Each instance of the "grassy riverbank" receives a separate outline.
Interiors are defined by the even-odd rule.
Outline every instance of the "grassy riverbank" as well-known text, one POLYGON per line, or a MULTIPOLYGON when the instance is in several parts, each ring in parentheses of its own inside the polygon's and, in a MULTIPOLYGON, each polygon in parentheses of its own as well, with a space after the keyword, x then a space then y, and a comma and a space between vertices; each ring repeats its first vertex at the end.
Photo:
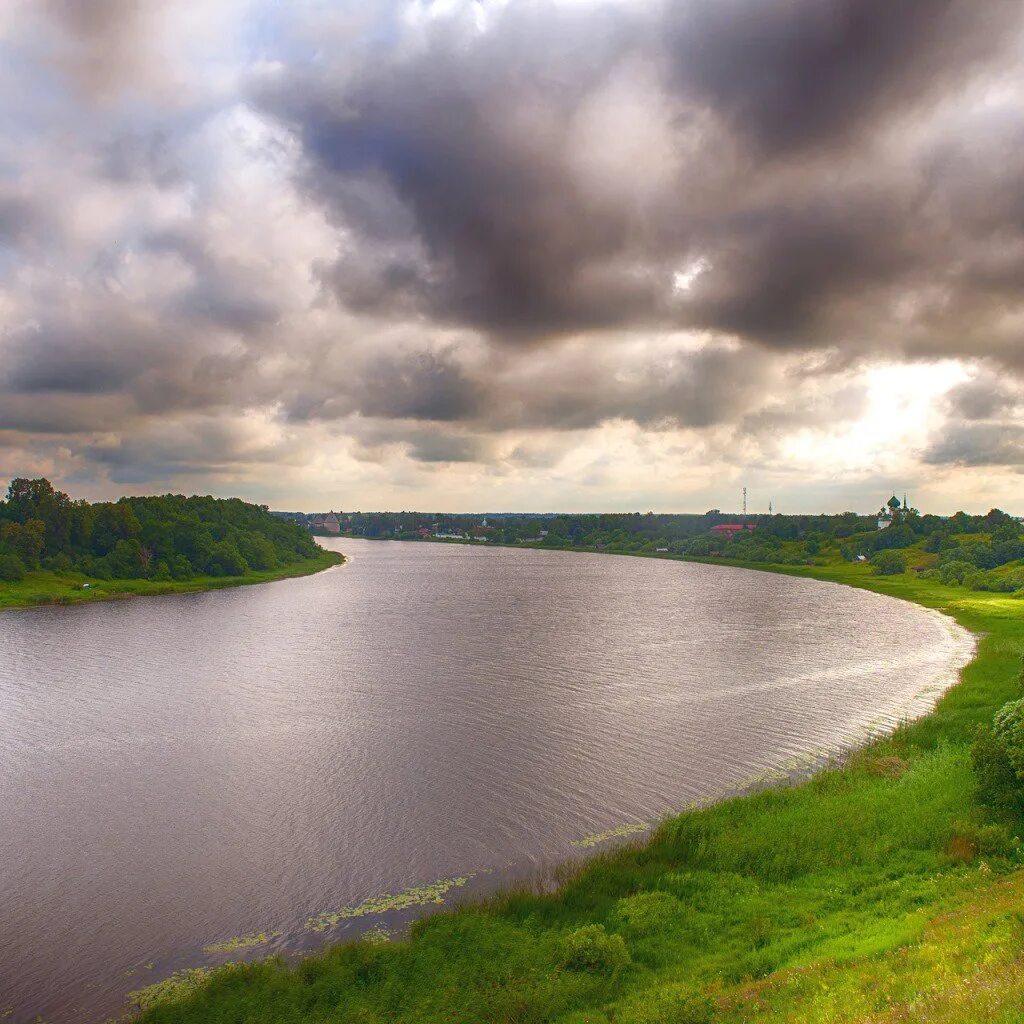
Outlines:
POLYGON ((24 579, 14 582, 0 582, 0 609, 28 607, 38 605, 64 605, 141 596, 189 593, 261 583, 313 574, 344 561, 343 555, 322 549, 316 556, 275 569, 258 571, 251 570, 239 576, 196 576, 187 580, 173 580, 125 579, 107 580, 91 578, 81 573, 38 570, 27 573, 24 579))
POLYGON ((612 851, 569 870, 554 895, 520 891, 416 923, 408 940, 338 945, 292 969, 278 960, 227 967, 144 1012, 145 1023, 170 1022, 552 1022, 567 1024, 693 1024, 700 1022, 1006 1022, 1024 1016, 1024 875, 1017 822, 994 822, 976 801, 969 751, 973 729, 1021 691, 1024 602, 1004 595, 973 592, 907 576, 877 577, 862 565, 839 565, 776 570, 860 586, 942 610, 979 635, 978 655, 932 714, 799 786, 766 791, 682 815, 664 824, 647 843, 612 851))

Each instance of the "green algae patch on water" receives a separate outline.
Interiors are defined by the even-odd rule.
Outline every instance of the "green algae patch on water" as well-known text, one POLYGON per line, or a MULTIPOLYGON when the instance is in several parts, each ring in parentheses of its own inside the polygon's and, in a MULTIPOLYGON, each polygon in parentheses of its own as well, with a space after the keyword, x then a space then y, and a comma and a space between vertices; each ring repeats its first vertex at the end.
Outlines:
POLYGON ((367 931, 362 937, 363 941, 372 946, 382 946, 392 941, 393 937, 393 933, 382 925, 378 924, 367 931))
POLYGON ((305 924, 306 929, 315 932, 323 932, 343 920, 379 914, 433 904, 442 905, 447 894, 453 889, 464 885, 474 876, 469 875, 439 880, 427 885, 412 887, 397 894, 386 893, 367 899, 356 905, 318 914, 308 919, 305 924))
POLYGON ((213 975, 215 968, 201 967, 182 970, 159 982, 128 993, 127 999, 135 1011, 145 1011, 157 1006, 176 1002, 197 990, 213 975))
POLYGON ((262 931, 247 935, 234 937, 221 942, 209 944, 203 947, 203 952, 209 954, 225 954, 253 948, 267 943, 273 939, 280 937, 282 933, 278 931, 267 932, 262 931))
POLYGON ((591 834, 573 842, 573 846, 579 848, 591 848, 600 844, 614 839, 621 838, 649 831, 650 825, 646 823, 630 823, 599 833, 591 834))

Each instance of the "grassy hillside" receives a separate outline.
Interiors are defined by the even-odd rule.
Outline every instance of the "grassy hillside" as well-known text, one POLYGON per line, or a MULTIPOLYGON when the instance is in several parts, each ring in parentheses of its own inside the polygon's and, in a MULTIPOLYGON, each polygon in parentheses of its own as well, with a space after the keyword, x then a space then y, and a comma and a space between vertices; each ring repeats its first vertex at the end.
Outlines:
POLYGON ((663 825, 649 843, 610 852, 569 871, 554 895, 520 891, 418 922, 407 939, 340 944, 292 969, 276 958, 179 981, 140 996, 145 1024, 199 1022, 558 1022, 564 1024, 692 1024, 699 1022, 1010 1022, 1024 1015, 1023 859, 1016 820, 997 820, 979 804, 970 759, 971 734, 1007 700, 1020 696, 1024 603, 1006 595, 971 591, 906 574, 879 576, 864 565, 837 564, 779 570, 861 586, 944 610, 981 637, 976 658, 932 715, 859 752, 846 764, 795 787, 771 790, 679 816, 663 825))

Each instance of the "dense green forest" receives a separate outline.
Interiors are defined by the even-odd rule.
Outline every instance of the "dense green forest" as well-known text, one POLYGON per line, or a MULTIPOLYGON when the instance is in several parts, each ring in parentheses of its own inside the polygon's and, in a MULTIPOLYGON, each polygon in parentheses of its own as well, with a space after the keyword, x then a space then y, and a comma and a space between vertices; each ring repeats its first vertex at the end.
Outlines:
POLYGON ((17 478, 10 483, 5 500, 0 502, 0 581, 16 582, 35 569, 60 573, 77 572, 97 580, 138 579, 158 581, 186 581, 196 576, 233 577, 252 571, 277 570, 318 556, 320 550, 306 529, 271 515, 266 508, 236 499, 175 495, 123 498, 115 502, 92 503, 73 499, 53 487, 49 480, 17 478))
MULTIPOLYGON (((704 514, 496 515, 457 515, 408 512, 394 513, 338 513, 342 535, 406 540, 445 539, 605 551, 612 553, 708 557, 777 565, 827 565, 842 561, 869 561, 878 573, 891 575, 912 571, 947 584, 998 592, 1024 591, 1024 528, 1017 519, 996 508, 981 516, 959 512, 949 517, 923 514, 893 498, 873 516, 848 512, 836 515, 732 515, 713 510, 704 514), (732 536, 714 530, 731 524, 750 527, 732 536)), ((320 533, 316 517, 291 516, 320 533)))

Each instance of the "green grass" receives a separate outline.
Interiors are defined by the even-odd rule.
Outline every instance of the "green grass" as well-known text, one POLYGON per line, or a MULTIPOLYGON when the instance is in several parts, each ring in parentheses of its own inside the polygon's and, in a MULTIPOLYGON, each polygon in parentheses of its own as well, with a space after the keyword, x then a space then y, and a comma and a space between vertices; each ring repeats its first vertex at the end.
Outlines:
POLYGON ((941 586, 910 576, 876 577, 864 566, 838 565, 780 570, 860 586, 943 610, 981 636, 976 657, 932 714, 797 786, 768 790, 681 815, 658 827, 651 838, 564 869, 557 892, 546 894, 527 888, 419 921, 406 939, 339 944, 292 967, 275 958, 196 976, 145 1004, 144 1024, 342 1022, 370 1024, 499 1022, 577 1024, 697 1024, 701 1022, 997 1022, 1024 1020, 1024 869, 1015 822, 989 827, 975 797, 969 754, 970 733, 1005 701, 1019 695, 1024 601, 941 586))
POLYGON ((308 575, 341 563, 345 558, 335 552, 323 550, 317 557, 290 564, 274 570, 251 571, 242 576, 219 577, 198 576, 186 581, 154 581, 141 579, 97 580, 78 573, 61 573, 46 571, 32 571, 22 580, 14 583, 0 582, 0 608, 20 608, 41 605, 66 605, 92 601, 119 599, 138 596, 189 593, 261 583, 308 575), (91 583, 90 589, 82 589, 82 583, 91 583))

